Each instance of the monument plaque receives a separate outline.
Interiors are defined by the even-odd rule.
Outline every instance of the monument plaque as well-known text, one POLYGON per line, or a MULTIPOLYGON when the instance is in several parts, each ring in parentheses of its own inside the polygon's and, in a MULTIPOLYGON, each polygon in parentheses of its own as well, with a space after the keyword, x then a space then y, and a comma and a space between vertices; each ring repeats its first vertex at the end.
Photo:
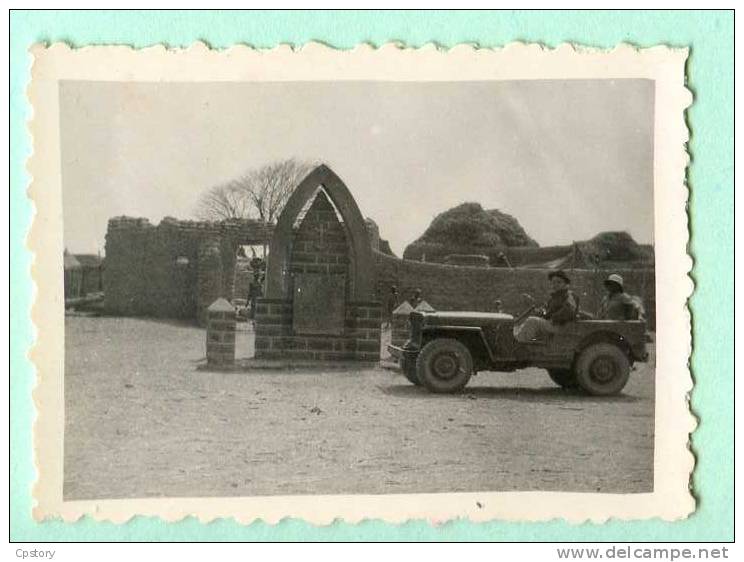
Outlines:
POLYGON ((297 273, 294 278, 293 321, 293 329, 296 334, 315 334, 342 335, 344 329, 345 275, 333 274, 297 273))

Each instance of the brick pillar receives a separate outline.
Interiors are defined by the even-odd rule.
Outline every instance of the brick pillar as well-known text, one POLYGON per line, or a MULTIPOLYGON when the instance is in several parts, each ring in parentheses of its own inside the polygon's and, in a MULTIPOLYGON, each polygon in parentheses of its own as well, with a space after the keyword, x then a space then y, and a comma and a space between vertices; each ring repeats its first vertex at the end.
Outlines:
POLYGON ((225 299, 219 298, 210 305, 206 312, 207 319, 206 346, 207 362, 209 366, 221 368, 233 366, 235 361, 235 341, 236 319, 235 308, 225 299))
POLYGON ((402 346, 409 338, 410 329, 409 316, 413 309, 413 308, 408 301, 405 301, 392 312, 392 321, 391 344, 397 346, 402 346))

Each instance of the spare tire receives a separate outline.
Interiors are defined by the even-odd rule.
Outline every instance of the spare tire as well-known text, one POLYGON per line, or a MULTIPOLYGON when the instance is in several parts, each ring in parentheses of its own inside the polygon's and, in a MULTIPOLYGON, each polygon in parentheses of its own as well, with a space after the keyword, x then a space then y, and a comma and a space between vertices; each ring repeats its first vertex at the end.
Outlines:
POLYGON ((454 393, 465 387, 473 373, 473 362, 471 354, 467 347, 458 340, 447 338, 439 338, 431 341, 424 346, 417 359, 417 373, 419 381, 429 390, 436 393, 454 393))
POLYGON ((576 362, 576 378, 580 388, 593 395, 611 395, 620 393, 628 381, 630 370, 630 361, 626 353, 616 345, 609 343, 599 343, 588 346, 581 352, 576 362))

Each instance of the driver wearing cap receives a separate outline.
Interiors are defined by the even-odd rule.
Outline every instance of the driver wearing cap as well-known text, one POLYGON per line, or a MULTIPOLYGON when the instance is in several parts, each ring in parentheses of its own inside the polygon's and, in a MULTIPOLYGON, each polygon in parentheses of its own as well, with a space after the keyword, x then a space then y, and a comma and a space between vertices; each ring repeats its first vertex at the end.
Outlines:
POLYGON ((576 298, 568 288, 571 282, 569 278, 563 270, 549 272, 548 277, 551 289, 550 298, 540 311, 538 316, 530 316, 518 327, 515 333, 516 340, 520 342, 531 342, 543 336, 556 333, 561 326, 576 319, 578 304, 576 298))

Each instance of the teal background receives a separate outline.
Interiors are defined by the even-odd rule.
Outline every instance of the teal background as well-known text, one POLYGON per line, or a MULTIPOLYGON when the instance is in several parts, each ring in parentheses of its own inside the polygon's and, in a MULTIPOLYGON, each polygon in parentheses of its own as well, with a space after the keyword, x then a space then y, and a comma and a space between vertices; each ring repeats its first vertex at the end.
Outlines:
POLYGON ((346 540, 653 541, 729 541, 734 539, 734 467, 733 208, 734 11, 660 11, 478 12, 274 11, 230 13, 214 11, 12 11, 10 15, 10 337, 10 539, 16 541, 101 541, 346 540), (692 367, 696 384, 691 403, 701 422, 692 439, 698 462, 693 481, 699 509, 689 520, 673 523, 658 521, 573 525, 558 521, 537 524, 453 522, 436 528, 418 520, 399 526, 374 521, 318 527, 290 519, 274 527, 260 522, 245 527, 226 519, 203 525, 193 518, 169 525, 156 518, 137 518, 122 526, 85 520, 72 525, 53 520, 39 525, 31 519, 31 489, 36 476, 32 456, 32 440, 34 368, 25 356, 35 337, 29 314, 33 293, 30 271, 32 257, 23 244, 34 211, 24 192, 29 180, 24 165, 32 150, 26 124, 32 112, 24 99, 31 63, 27 50, 32 43, 63 41, 78 47, 90 44, 128 44, 139 48, 160 43, 173 47, 182 47, 201 39, 217 49, 241 42, 264 48, 283 43, 299 45, 314 39, 345 50, 362 41, 378 45, 394 40, 416 47, 431 41, 448 48, 464 41, 491 48, 516 40, 555 46, 565 41, 606 48, 625 41, 641 47, 662 44, 691 47, 687 83, 696 98, 686 117, 691 129, 689 178, 691 233, 690 251, 694 258, 695 293, 692 299, 694 348, 692 367))

